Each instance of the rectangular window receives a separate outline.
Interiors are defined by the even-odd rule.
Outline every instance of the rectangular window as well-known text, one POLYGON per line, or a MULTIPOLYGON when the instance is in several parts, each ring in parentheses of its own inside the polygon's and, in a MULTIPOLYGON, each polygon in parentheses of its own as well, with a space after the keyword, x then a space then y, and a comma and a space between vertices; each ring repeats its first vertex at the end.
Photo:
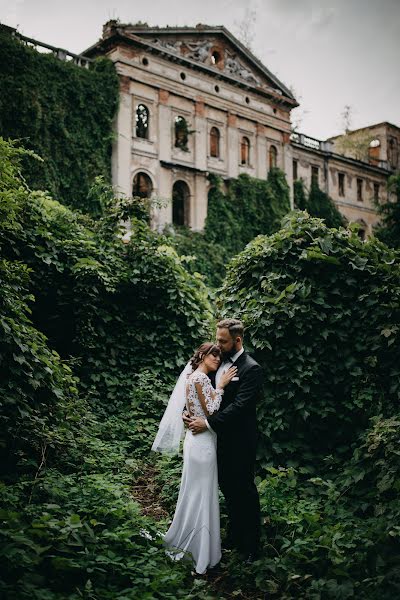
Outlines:
POLYGON ((316 166, 312 166, 311 169, 311 183, 317 185, 319 184, 319 168, 316 166))
POLYGON ((378 203, 379 203, 379 198, 380 184, 378 183, 374 183, 374 201, 378 203))
POLYGON ((293 179, 295 182, 298 178, 298 162, 297 160, 293 160, 293 179))
POLYGON ((339 195, 340 197, 344 197, 345 193, 345 174, 343 173, 339 173, 338 176, 338 189, 339 195))
POLYGON ((363 181, 361 178, 357 178, 357 201, 362 202, 363 202, 363 181))

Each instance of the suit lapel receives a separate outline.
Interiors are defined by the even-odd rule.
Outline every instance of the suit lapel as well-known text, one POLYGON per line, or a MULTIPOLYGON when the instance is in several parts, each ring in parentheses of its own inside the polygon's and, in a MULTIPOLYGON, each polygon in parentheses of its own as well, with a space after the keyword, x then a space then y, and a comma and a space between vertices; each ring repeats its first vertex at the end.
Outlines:
POLYGON ((233 366, 235 366, 239 369, 241 365, 245 362, 246 358, 247 355, 245 351, 237 358, 237 359, 233 364, 233 366))

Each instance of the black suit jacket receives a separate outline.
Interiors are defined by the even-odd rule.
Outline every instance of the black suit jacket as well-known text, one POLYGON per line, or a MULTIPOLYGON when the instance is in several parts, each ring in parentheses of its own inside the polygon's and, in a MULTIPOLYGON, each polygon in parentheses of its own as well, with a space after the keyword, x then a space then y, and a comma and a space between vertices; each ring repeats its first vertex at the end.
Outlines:
MULTIPOLYGON (((219 411, 207 417, 208 423, 218 436, 218 448, 230 450, 236 454, 236 450, 243 452, 250 451, 253 455, 256 446, 257 434, 256 405, 262 394, 262 370, 259 364, 244 351, 234 363, 237 368, 238 381, 232 381, 226 386, 219 411)), ((215 386, 215 374, 213 374, 211 381, 215 386)))

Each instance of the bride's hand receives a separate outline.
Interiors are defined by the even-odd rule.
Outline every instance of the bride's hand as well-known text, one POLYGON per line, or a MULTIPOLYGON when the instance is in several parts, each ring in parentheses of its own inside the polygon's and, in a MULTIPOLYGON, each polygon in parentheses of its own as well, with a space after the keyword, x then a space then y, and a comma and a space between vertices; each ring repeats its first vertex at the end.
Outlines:
POLYGON ((232 366, 222 375, 220 380, 218 386, 224 388, 232 379, 232 378, 236 376, 237 372, 237 368, 236 366, 232 366))

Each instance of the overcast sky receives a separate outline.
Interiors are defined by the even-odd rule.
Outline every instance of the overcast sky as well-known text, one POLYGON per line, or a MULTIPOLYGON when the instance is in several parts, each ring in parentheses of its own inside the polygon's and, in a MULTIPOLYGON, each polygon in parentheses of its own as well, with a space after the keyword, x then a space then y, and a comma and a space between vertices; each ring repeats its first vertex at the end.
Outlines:
POLYGON ((152 25, 195 25, 200 22, 211 25, 223 25, 235 35, 243 34, 245 22, 252 39, 252 48, 257 57, 287 86, 293 90, 301 106, 291 115, 299 130, 321 139, 343 132, 343 111, 345 104, 352 107, 352 127, 356 128, 388 120, 400 127, 400 0, 229 0, 56 0, 0 0, 0 22, 17 28, 23 35, 78 53, 96 42, 101 35, 102 25, 111 18, 117 18, 123 23, 142 21, 152 25))

